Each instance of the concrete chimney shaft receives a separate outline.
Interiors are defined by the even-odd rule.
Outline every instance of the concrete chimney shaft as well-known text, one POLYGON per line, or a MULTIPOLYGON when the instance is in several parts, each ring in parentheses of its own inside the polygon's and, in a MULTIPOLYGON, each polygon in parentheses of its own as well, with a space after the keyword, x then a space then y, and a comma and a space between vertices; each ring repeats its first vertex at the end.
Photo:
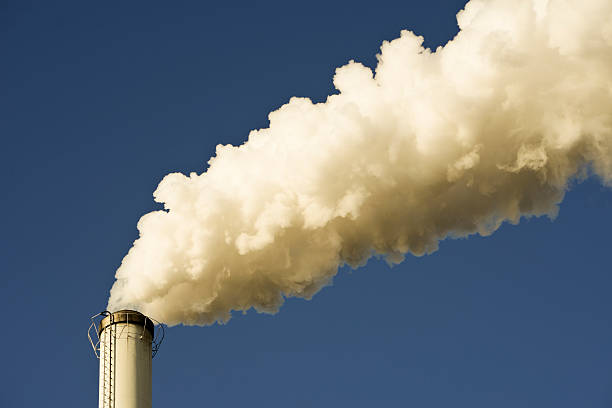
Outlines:
POLYGON ((100 321, 98 329, 100 357, 99 398, 99 408, 152 408, 152 345, 154 334, 154 323, 144 315, 136 311, 128 310, 121 310, 108 315, 100 321))

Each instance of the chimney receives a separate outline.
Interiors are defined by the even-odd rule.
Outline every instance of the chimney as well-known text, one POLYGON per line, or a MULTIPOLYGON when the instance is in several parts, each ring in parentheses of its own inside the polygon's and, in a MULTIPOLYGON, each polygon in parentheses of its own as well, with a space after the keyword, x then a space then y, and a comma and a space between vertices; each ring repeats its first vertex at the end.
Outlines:
POLYGON ((152 408, 152 359, 160 343, 155 338, 155 325, 153 320, 137 311, 129 310, 121 310, 113 313, 105 312, 93 317, 89 332, 90 340, 99 359, 99 408, 152 408), (92 329, 97 329, 98 342, 94 342, 91 335, 92 329), (102 317, 98 324, 96 317, 102 317))

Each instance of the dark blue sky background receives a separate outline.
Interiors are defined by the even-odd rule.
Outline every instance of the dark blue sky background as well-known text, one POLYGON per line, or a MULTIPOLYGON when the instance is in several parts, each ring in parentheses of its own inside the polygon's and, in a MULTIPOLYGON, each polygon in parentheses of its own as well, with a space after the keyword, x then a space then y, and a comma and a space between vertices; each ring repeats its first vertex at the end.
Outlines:
MULTIPOLYGON (((242 144, 250 129, 267 126, 267 114, 298 94, 321 102, 332 90, 333 70, 353 58, 373 67, 380 42, 396 38, 405 27, 425 36, 428 47, 443 44, 456 33, 455 13, 465 4, 462 0, 395 1, 224 2, 36 2, 3 0, 0 5, 0 86, 1 280, 0 306, 4 313, 0 399, 1 407, 71 406, 94 407, 97 403, 98 365, 85 335, 90 316, 104 309, 116 268, 137 235, 136 222, 142 214, 156 208, 151 195, 163 175, 173 171, 202 172, 217 143, 242 144)), ((333 284, 309 301, 290 299, 278 315, 239 314, 225 326, 169 328, 164 346, 154 361, 154 406, 159 407, 289 407, 555 407, 612 407, 612 277, 610 273, 612 191, 591 178, 570 190, 555 222, 545 218, 525 220, 518 226, 505 225, 492 237, 444 241, 439 252, 422 258, 411 257, 394 269, 377 260, 356 271, 342 270, 333 284)))

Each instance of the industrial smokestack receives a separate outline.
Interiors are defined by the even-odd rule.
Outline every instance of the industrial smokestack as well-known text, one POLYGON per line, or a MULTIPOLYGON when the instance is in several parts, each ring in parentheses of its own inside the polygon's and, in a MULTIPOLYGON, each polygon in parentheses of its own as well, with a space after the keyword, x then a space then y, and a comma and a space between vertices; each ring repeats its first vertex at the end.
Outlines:
POLYGON ((121 310, 113 313, 105 312, 93 317, 104 316, 97 325, 95 319, 90 328, 90 339, 99 359, 99 408, 152 408, 152 359, 159 344, 155 339, 155 325, 152 319, 134 310, 121 310), (97 329, 98 342, 94 343, 91 334, 92 329, 97 329))

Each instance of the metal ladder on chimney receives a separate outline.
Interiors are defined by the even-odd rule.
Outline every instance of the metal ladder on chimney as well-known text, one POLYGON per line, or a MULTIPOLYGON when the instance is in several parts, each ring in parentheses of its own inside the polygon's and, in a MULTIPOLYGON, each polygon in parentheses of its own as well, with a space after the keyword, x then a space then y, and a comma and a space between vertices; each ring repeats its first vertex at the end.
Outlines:
POLYGON ((113 366, 115 363, 116 335, 116 325, 112 324, 102 333, 105 352, 101 354, 103 358, 102 367, 102 393, 103 391, 102 400, 102 408, 115 408, 115 379, 113 375, 113 366))

